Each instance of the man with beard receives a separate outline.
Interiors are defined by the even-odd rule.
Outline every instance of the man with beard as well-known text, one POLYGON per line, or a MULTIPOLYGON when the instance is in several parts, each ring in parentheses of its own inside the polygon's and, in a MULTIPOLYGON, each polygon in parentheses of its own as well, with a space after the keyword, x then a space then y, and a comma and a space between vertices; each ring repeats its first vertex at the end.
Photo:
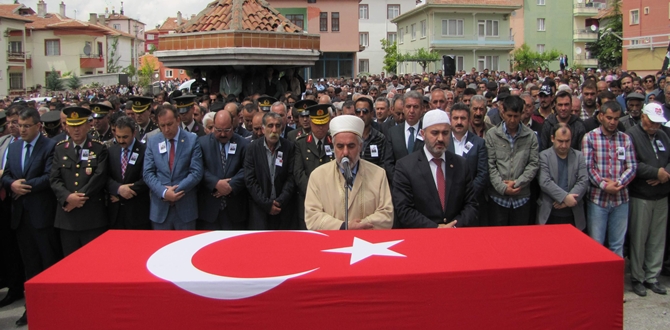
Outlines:
POLYGON ((312 100, 302 100, 294 103, 294 108, 297 109, 299 127, 296 129, 288 132, 287 137, 291 142, 295 142, 298 138, 304 136, 308 136, 311 131, 311 127, 310 112, 308 109, 310 107, 317 104, 317 102, 312 100))
POLYGON ((621 94, 617 96, 617 101, 620 105, 622 109, 626 109, 627 108, 626 101, 627 95, 633 92, 633 86, 632 77, 626 73, 624 73, 620 79, 621 90, 621 94))
POLYGON ((391 229, 393 222, 393 205, 389 186, 384 170, 360 158, 364 125, 362 119, 349 115, 343 115, 332 119, 330 126, 333 137, 334 149, 336 161, 318 167, 311 175, 308 183, 305 204, 305 222, 309 230, 366 229, 391 229), (342 160, 346 156, 349 160, 349 167, 353 178, 353 182, 350 188, 345 188, 344 170, 342 160), (345 215, 343 209, 343 201, 344 189, 349 189, 348 224, 344 223, 345 215))
POLYGON ((634 126, 639 124, 641 119, 641 112, 643 105, 644 99, 644 95, 639 93, 633 92, 626 96, 626 103, 627 115, 620 118, 620 122, 624 125, 625 131, 627 131, 634 126))
POLYGON ((597 92, 596 84, 591 80, 587 80, 582 86, 582 106, 580 114, 580 120, 584 121, 594 116, 597 109, 596 98, 596 90, 597 92))
POLYGON ((577 150, 581 150, 581 142, 586 130, 583 123, 577 115, 571 115, 571 109, 572 97, 569 91, 562 90, 557 93, 555 99, 555 112, 548 116, 544 122, 540 136, 540 145, 542 146, 543 150, 552 146, 551 135, 555 127, 560 123, 566 124, 571 127, 572 139, 571 147, 577 150))
POLYGON ((477 222, 477 203, 469 167, 466 160, 447 150, 451 136, 451 126, 448 114, 441 110, 431 110, 424 116, 424 127, 421 133, 425 139, 425 143, 420 151, 411 154, 398 161, 395 168, 393 190, 393 201, 398 223, 400 228, 453 228, 457 226, 469 226, 477 222))
POLYGON ((479 95, 472 96, 470 109, 471 111, 471 118, 470 124, 469 131, 478 137, 483 138, 488 130, 494 127, 494 125, 486 121, 486 116, 487 110, 486 101, 486 97, 479 95))
POLYGON ((539 95, 540 102, 540 106, 533 114, 532 119, 538 123, 543 124, 546 118, 554 112, 552 108, 554 99, 553 96, 554 94, 550 85, 543 85, 540 90, 539 95))

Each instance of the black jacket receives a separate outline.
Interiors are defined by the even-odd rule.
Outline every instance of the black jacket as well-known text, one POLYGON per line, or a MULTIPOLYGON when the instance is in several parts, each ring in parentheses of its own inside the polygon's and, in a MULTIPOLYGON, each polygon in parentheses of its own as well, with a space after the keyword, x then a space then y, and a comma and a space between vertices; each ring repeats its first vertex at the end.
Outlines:
POLYGON ((648 135, 639 124, 632 127, 626 132, 632 139, 638 164, 635 178, 628 186, 630 196, 636 198, 648 200, 657 200, 666 197, 670 192, 670 181, 663 184, 652 186, 647 183, 647 180, 653 180, 657 178, 659 168, 663 167, 670 173, 670 139, 660 128, 655 135, 653 143, 653 147, 648 135), (659 149, 665 149, 664 151, 659 149))

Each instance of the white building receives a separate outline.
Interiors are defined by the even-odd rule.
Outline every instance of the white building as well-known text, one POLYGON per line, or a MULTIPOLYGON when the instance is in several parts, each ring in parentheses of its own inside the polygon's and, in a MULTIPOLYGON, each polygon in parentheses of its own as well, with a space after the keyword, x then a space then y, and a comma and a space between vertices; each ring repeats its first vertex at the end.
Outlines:
POLYGON ((385 53, 382 49, 381 39, 386 39, 393 41, 397 41, 397 30, 396 25, 390 20, 415 8, 417 3, 416 0, 362 0, 359 4, 359 43, 364 50, 358 54, 358 73, 380 74, 383 70, 383 60, 385 53))

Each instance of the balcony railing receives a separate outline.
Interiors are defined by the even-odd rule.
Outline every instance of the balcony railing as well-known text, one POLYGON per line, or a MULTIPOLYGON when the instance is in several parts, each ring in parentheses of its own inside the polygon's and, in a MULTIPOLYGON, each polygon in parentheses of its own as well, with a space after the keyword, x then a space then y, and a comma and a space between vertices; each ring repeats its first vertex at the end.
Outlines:
POLYGON ((26 57, 25 56, 25 52, 20 52, 8 50, 7 55, 8 60, 13 61, 24 61, 26 57))
POLYGON ((590 3, 586 4, 582 3, 575 3, 573 8, 573 14, 576 16, 584 16, 591 17, 597 15, 598 13, 599 8, 600 4, 590 3))
POLYGON ((101 58, 104 56, 101 54, 80 54, 80 58, 101 58))

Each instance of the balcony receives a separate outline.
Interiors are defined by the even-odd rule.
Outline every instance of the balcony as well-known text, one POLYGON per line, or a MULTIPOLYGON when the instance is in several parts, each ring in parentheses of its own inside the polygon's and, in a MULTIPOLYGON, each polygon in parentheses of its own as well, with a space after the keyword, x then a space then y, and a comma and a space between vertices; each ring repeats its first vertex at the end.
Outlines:
POLYGON ((24 63, 26 58, 24 52, 10 51, 9 52, 8 50, 7 55, 8 62, 19 63, 24 63))
POLYGON ((80 58, 80 68, 101 68, 105 67, 105 63, 103 55, 95 54, 86 55, 81 53, 80 58))
POLYGON ((573 15, 575 16, 588 17, 593 17, 597 15, 599 10, 595 5, 594 3, 585 4, 583 3, 575 3, 573 9, 573 15))
POLYGON ((593 31, 589 28, 585 29, 576 30, 573 36, 573 42, 596 42, 598 39, 598 33, 597 31, 593 31))
POLYGON ((581 55, 582 56, 575 57, 574 61, 573 61, 575 65, 581 66, 585 68, 597 68, 598 66, 598 60, 589 56, 581 55))
POLYGON ((471 49, 480 50, 514 50, 514 41, 512 37, 508 38, 502 36, 498 38, 474 36, 474 39, 460 39, 454 38, 436 39, 430 40, 430 47, 435 49, 446 50, 455 50, 462 49, 473 50, 471 49))

